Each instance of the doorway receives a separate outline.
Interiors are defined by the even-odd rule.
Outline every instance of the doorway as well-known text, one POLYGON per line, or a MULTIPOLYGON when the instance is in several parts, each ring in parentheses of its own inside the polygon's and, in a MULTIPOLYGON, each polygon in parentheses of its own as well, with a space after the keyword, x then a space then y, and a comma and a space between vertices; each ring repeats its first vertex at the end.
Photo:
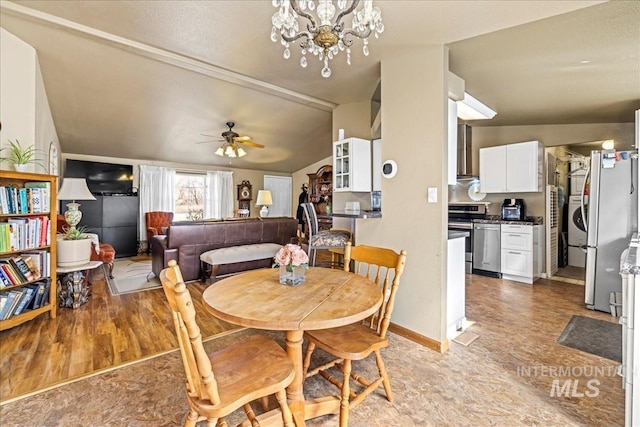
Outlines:
POLYGON ((264 175, 264 189, 271 191, 273 204, 269 208, 269 217, 292 217, 292 177, 276 176, 264 175))

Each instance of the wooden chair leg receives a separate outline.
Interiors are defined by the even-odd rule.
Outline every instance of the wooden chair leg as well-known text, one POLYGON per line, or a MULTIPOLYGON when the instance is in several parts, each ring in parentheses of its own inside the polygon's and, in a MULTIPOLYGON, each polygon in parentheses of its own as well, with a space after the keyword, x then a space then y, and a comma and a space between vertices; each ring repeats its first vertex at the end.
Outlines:
POLYGON ((390 381, 383 360, 379 351, 375 351, 376 362, 378 367, 379 373, 383 380, 383 386, 388 400, 391 402, 393 401, 393 395, 391 389, 390 381))
POLYGON ((351 373, 351 360, 345 359, 342 365, 343 377, 340 408, 339 423, 340 427, 348 427, 349 406, 350 388, 349 384, 349 380, 351 373))
POLYGON ((310 366, 311 357, 313 352, 315 348, 315 344, 313 342, 309 342, 307 348, 307 350, 303 364, 303 382, 305 378, 306 380, 307 373, 310 366))
POLYGON ((279 390, 275 395, 281 409, 284 427, 294 427, 294 425, 291 411, 287 403, 286 393, 285 390, 279 390))
POLYGON ((191 409, 187 415, 185 422, 185 427, 195 427, 196 423, 198 419, 198 413, 191 409))

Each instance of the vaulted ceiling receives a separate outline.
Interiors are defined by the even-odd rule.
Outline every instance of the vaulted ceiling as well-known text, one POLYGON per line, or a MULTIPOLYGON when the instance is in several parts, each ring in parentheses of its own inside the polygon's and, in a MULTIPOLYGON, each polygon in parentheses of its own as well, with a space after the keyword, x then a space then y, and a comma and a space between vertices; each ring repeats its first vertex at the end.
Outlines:
POLYGON ((467 91, 499 111, 495 119, 477 125, 633 122, 633 110, 640 107, 640 2, 538 1, 374 1, 381 8, 386 30, 379 39, 370 39, 370 57, 362 56, 360 41, 354 43, 351 66, 347 66, 343 52, 331 62, 332 74, 327 80, 320 76, 321 63, 312 61, 305 70, 298 65, 300 53, 294 49, 291 60, 282 59, 282 45, 270 42, 271 18, 275 10, 269 1, 0 1, 0 26, 36 48, 51 109, 63 152, 69 153, 292 172, 330 155, 331 110, 339 104, 371 99, 377 86, 383 53, 396 48, 427 44, 447 44, 450 49, 450 69, 465 80, 467 91), (263 149, 247 148, 248 156, 231 161, 213 154, 219 142, 197 144, 225 131, 228 120, 236 121, 235 131, 267 146, 263 149))

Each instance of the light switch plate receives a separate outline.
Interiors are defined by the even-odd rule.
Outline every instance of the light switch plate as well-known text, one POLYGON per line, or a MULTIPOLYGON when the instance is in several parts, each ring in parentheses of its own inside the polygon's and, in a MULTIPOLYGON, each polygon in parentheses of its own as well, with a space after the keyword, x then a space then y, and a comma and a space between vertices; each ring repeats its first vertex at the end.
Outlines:
POLYGON ((428 203, 437 203, 437 187, 429 187, 428 190, 428 203))

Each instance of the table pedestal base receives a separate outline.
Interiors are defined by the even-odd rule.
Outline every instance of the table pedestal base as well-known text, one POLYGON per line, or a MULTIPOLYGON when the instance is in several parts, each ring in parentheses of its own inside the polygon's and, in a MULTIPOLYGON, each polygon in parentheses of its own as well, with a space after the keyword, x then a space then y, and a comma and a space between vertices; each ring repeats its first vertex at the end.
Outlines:
POLYGON ((77 308, 88 301, 91 294, 91 290, 86 276, 87 276, 85 271, 75 271, 58 276, 59 291, 58 295, 60 302, 60 307, 77 308))

